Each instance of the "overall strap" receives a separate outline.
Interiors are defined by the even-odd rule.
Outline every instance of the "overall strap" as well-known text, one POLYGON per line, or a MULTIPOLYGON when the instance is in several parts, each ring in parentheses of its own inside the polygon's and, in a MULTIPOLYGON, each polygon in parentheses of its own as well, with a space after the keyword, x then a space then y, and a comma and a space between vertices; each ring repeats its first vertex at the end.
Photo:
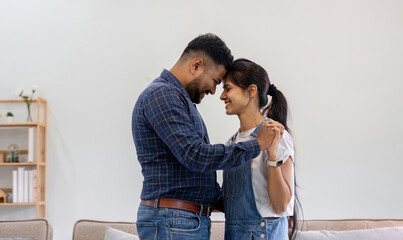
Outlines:
MULTIPOLYGON (((252 136, 256 138, 257 138, 257 135, 261 126, 263 122, 267 121, 272 120, 271 118, 267 118, 263 120, 256 128, 251 135, 252 136)), ((230 139, 230 143, 232 144, 235 140, 238 134, 238 130, 236 133, 232 135, 230 139)))
POLYGON ((273 119, 267 118, 263 120, 256 128, 251 135, 252 136, 256 138, 260 128, 263 122, 268 121, 273 119))
POLYGON ((235 140, 238 134, 238 130, 236 133, 231 136, 230 140, 230 144, 232 144, 235 140))

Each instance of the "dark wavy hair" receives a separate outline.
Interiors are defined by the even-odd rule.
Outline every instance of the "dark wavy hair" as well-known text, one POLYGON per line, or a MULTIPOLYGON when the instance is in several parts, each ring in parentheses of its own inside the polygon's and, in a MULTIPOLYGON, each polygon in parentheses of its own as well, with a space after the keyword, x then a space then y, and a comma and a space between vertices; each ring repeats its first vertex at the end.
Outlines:
MULTIPOLYGON (((241 88, 246 90, 250 85, 255 84, 257 88, 259 100, 259 108, 263 108, 262 113, 268 117, 281 123, 287 131, 290 131, 287 124, 288 106, 286 99, 282 92, 275 87, 271 87, 270 94, 272 97, 270 102, 268 105, 268 96, 271 83, 268 74, 263 67, 249 60, 240 58, 234 61, 231 68, 229 70, 226 75, 226 79, 230 79, 230 81, 241 88)), ((295 184, 294 193, 294 211, 293 216, 288 217, 290 231, 289 234, 290 239, 295 239, 296 235, 295 235, 297 227, 299 210, 302 210, 301 205, 296 192, 297 186, 295 172, 294 170, 294 186, 295 184)))
POLYGON ((181 57, 193 51, 201 51, 208 55, 217 65, 223 65, 227 69, 231 68, 234 58, 232 54, 231 55, 231 50, 227 47, 224 41, 214 34, 210 33, 200 35, 194 39, 190 42, 182 53, 181 57))

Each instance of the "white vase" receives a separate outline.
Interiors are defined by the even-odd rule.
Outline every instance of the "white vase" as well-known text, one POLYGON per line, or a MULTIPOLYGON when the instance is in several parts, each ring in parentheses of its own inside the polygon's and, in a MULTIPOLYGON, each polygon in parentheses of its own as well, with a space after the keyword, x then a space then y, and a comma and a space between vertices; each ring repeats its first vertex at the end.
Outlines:
POLYGON ((9 123, 13 123, 14 121, 14 116, 8 116, 6 117, 7 119, 8 124, 9 123))

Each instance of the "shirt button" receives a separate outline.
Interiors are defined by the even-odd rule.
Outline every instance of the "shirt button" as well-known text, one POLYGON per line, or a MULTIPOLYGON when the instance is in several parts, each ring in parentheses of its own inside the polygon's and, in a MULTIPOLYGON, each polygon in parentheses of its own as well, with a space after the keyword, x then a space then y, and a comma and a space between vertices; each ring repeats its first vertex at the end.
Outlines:
POLYGON ((260 226, 263 227, 265 226, 265 223, 263 222, 261 222, 260 226))
POLYGON ((264 234, 261 234, 260 237, 261 238, 263 239, 265 236, 264 234))

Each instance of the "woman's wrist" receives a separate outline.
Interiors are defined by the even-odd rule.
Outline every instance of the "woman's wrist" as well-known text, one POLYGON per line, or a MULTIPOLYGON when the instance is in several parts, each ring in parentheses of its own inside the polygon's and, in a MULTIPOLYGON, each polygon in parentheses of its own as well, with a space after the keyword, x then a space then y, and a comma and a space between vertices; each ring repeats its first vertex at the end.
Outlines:
POLYGON ((277 159, 277 154, 272 154, 268 153, 268 160, 271 161, 276 161, 277 159))

